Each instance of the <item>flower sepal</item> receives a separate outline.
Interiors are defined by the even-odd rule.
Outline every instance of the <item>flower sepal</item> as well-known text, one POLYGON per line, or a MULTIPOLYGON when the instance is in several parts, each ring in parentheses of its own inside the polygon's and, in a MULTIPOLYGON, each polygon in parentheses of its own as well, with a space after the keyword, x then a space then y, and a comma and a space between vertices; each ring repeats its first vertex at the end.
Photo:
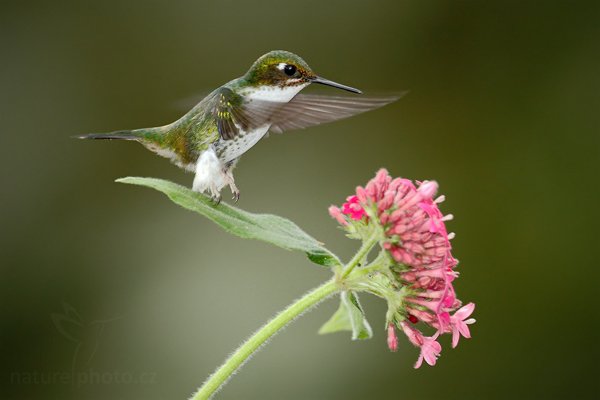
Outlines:
POLYGON ((370 339, 373 334, 372 329, 365 316, 362 307, 359 302, 357 293, 350 291, 343 291, 340 295, 341 300, 339 308, 327 322, 319 329, 318 333, 321 334, 333 333, 343 331, 352 331, 352 340, 357 340, 370 339))

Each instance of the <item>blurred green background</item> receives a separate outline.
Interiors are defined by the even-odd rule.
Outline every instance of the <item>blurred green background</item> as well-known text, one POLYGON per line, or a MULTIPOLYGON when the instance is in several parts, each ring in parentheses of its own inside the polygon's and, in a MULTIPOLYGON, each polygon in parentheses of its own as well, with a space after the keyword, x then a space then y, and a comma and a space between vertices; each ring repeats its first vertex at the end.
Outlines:
POLYGON ((461 300, 477 302, 473 337, 452 350, 446 337, 438 366, 412 370, 418 351, 403 339, 395 355, 386 349, 383 300, 361 296, 376 337, 369 341, 352 343, 346 334, 318 336, 316 330, 338 306, 332 299, 294 323, 253 358, 218 396, 222 399, 473 399, 592 398, 596 397, 599 265, 592 250, 598 245, 598 211, 600 7, 598 2, 302 1, 210 1, 4 2, 0 7, 0 98, 1 142, 0 285, 1 386, 3 399, 186 399, 243 339, 291 301, 329 277, 329 271, 311 264, 303 255, 227 235, 210 222, 176 206, 151 190, 112 183, 116 178, 129 175, 162 177, 190 186, 193 178, 135 143, 70 140, 73 134, 161 125, 180 117, 182 100, 214 88, 243 73, 258 56, 273 48, 297 52, 322 76, 372 92, 410 90, 399 103, 355 118, 267 139, 244 155, 235 173, 243 209, 287 216, 348 260, 359 243, 346 239, 326 213, 328 205, 340 202, 384 165, 394 176, 437 180, 447 198, 442 211, 453 213, 454 253, 461 261, 456 287, 461 300), (68 328, 74 343, 53 324, 52 313, 64 314, 63 301, 75 309, 84 323, 68 328), (63 381, 52 375, 72 368, 102 382, 63 381), (47 380, 34 382, 36 372, 47 380))

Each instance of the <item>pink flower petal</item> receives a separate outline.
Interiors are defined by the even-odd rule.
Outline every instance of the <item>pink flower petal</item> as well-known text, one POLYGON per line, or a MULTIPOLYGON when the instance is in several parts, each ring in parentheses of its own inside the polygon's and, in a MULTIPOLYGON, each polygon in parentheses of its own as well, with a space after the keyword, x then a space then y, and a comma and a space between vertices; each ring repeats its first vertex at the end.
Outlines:
POLYGON ((471 302, 466 305, 462 307, 454 313, 454 317, 460 320, 464 320, 470 316, 473 312, 475 308, 475 304, 471 302))
POLYGON ((421 352, 416 364, 415 363, 415 368, 419 368, 422 364, 423 359, 431 366, 435 365, 438 358, 442 349, 441 345, 436 341, 438 334, 433 335, 435 336, 429 337, 423 337, 423 343, 421 347, 421 352))
POLYGON ((450 318, 450 324, 452 327, 452 346, 454 349, 457 345, 461 335, 466 338, 471 338, 470 330, 468 327, 469 324, 475 323, 475 319, 471 318, 467 320, 464 319, 468 317, 473 313, 476 304, 470 303, 460 308, 458 311, 456 311, 450 318))
POLYGON ((350 196, 347 198, 347 202, 342 205, 342 213, 350 216, 354 220, 360 220, 367 215, 363 208, 359 202, 358 196, 350 196))
POLYGON ((462 336, 468 339, 471 338, 470 332, 469 328, 467 324, 461 321, 462 322, 457 325, 458 326, 458 330, 462 336))
POLYGON ((404 321, 400 323, 400 326, 403 331, 413 345, 420 347, 422 346, 424 337, 423 336, 421 332, 415 328, 409 325, 407 322, 404 321))
POLYGON ((433 181, 425 181, 420 185, 418 190, 421 194, 423 198, 430 199, 434 197, 437 192, 438 188, 438 186, 437 182, 433 181))
POLYGON ((332 205, 328 209, 330 216, 337 220, 337 222, 344 226, 346 226, 348 223, 344 217, 341 210, 337 207, 332 205))
POLYGON ((392 352, 396 352, 398 347, 398 341, 395 330, 394 324, 390 323, 388 325, 388 334, 387 341, 388 347, 392 352))

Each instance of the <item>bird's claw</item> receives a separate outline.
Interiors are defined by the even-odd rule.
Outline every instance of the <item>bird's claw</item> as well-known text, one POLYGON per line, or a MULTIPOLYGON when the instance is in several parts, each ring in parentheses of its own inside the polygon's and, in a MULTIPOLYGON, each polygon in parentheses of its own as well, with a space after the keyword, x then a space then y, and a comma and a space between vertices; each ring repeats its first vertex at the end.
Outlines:
POLYGON ((240 197, 240 192, 238 191, 234 191, 233 194, 232 201, 233 199, 235 203, 237 203, 240 197))
POLYGON ((221 201, 222 198, 221 195, 212 195, 211 197, 211 201, 212 201, 215 207, 219 205, 221 201))

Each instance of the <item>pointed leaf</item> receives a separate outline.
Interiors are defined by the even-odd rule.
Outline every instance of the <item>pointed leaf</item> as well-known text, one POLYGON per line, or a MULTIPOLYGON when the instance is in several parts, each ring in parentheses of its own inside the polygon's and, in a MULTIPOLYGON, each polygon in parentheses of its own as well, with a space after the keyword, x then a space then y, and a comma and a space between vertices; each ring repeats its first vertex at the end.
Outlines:
POLYGON ((270 243, 288 250, 297 250, 305 252, 310 260, 317 264, 327 266, 340 265, 339 259, 318 241, 303 231, 294 223, 284 218, 275 215, 250 213, 224 203, 215 206, 210 198, 180 185, 160 179, 136 177, 127 177, 116 180, 117 182, 145 186, 155 189, 164 193, 174 202, 185 208, 196 212, 208 218, 230 233, 242 238, 255 239, 270 243))
POLYGON ((370 339, 372 336, 372 329, 365 317, 361 306, 358 300, 358 296, 353 292, 348 292, 348 294, 342 293, 342 299, 346 304, 349 310, 349 315, 352 325, 353 330, 352 338, 353 340, 360 339, 370 339))
POLYGON ((353 331, 351 320, 350 322, 349 311, 342 300, 338 309, 326 323, 322 325, 322 326, 317 333, 322 334, 333 333, 343 331, 353 331))
POLYGON ((366 318, 358 300, 358 296, 353 292, 341 292, 341 303, 339 308, 334 314, 319 330, 319 334, 331 333, 341 331, 352 331, 352 340, 363 339, 368 339, 372 337, 372 329, 366 318))

